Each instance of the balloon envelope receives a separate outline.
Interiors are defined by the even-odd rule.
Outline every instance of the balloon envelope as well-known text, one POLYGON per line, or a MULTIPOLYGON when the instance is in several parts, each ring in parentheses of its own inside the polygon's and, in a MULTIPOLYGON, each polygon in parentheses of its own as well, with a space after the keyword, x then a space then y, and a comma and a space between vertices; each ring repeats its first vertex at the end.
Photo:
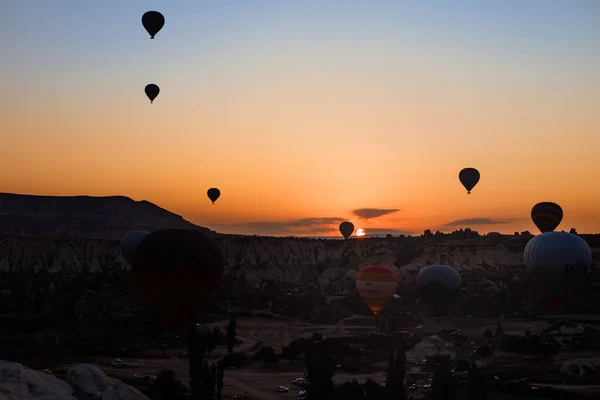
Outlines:
POLYGON ((354 226, 351 222, 345 221, 339 225, 340 234, 341 233, 344 237, 346 239, 347 239, 351 236, 354 231, 354 226))
POLYGON ((145 93, 152 103, 154 99, 159 95, 160 90, 158 86, 154 84, 148 84, 145 88, 145 93))
POLYGON ((586 242, 579 236, 565 232, 546 232, 533 238, 527 243, 524 253, 524 261, 533 284, 533 288, 536 295, 550 300, 555 308, 557 308, 557 301, 574 294, 585 282, 591 267, 592 259, 592 251, 586 242))
POLYGON ((217 188, 210 188, 209 190, 208 188, 207 194, 209 198, 212 202, 214 205, 214 203, 220 196, 220 190, 217 188))
POLYGON ((474 168, 465 168, 460 171, 459 176, 460 181, 467 190, 467 193, 470 194, 472 189, 476 186, 480 179, 480 174, 478 170, 474 168))
POLYGON ((200 231, 188 229, 165 229, 151 232, 139 244, 132 266, 132 276, 141 294, 154 309, 168 328, 178 328, 188 323, 191 317, 197 314, 210 299, 217 289, 224 273, 224 257, 218 244, 200 231))
POLYGON ((154 39, 154 37, 163 27, 165 23, 165 19, 163 15, 159 12, 155 11, 149 11, 144 13, 142 17, 142 23, 144 27, 149 34, 151 39, 154 39))
POLYGON ((534 223, 542 233, 554 231, 558 226, 562 220, 563 216, 563 210, 558 204, 551 202, 540 202, 533 207, 531 211, 531 217, 534 223))
POLYGON ((438 316, 449 307, 458 294, 462 281, 460 274, 453 268, 447 265, 430 265, 420 270, 416 279, 417 293, 429 306, 438 316))
POLYGON ((392 299, 397 287, 397 276, 388 266, 367 266, 359 271, 356 277, 356 284, 360 295, 366 303, 374 315, 378 315, 392 299))
POLYGON ((130 264, 132 264, 136 250, 143 238, 150 233, 147 231, 131 231, 124 235, 121 240, 120 247, 121 253, 124 259, 130 264))
POLYGON ((588 244, 580 236, 565 232, 547 232, 531 238, 524 249, 524 261, 528 271, 535 279, 542 280, 547 284, 554 284, 561 285, 570 281, 574 281, 582 279, 589 273, 592 261, 592 252, 588 244))

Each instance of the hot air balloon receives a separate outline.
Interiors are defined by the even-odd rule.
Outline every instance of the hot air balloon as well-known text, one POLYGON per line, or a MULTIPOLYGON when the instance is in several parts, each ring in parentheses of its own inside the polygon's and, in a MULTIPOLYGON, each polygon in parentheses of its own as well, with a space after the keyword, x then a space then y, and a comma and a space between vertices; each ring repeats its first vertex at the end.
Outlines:
POLYGON ((157 97, 160 92, 160 88, 155 84, 148 84, 145 88, 145 93, 152 103, 155 98, 157 97))
POLYGON ((531 217, 534 223, 542 233, 554 231, 559 225, 563 217, 563 210, 558 204, 551 202, 540 202, 533 207, 531 211, 531 217))
POLYGON ((220 196, 220 190, 217 188, 210 188, 209 190, 208 188, 207 194, 209 198, 212 202, 213 205, 220 196))
POLYGON ((360 295, 375 316, 377 317, 385 307, 392 299, 397 287, 397 276, 389 267, 378 265, 371 265, 360 270, 356 277, 356 284, 360 295))
POLYGON ((123 257, 129 264, 133 263, 135 252, 142 239, 150 233, 147 231, 131 231, 124 235, 121 241, 120 246, 121 253, 123 257))
POLYGON ((430 265, 420 270, 417 276, 416 281, 417 293, 432 310, 436 316, 440 315, 450 307, 458 295, 462 280, 460 275, 453 267, 446 265, 430 265))
POLYGON ((465 168, 460 171, 459 175, 459 179, 462 184, 467 190, 467 194, 471 194, 471 190, 476 186, 480 179, 480 174, 478 170, 474 168, 465 168))
POLYGON ((565 232, 546 232, 532 238, 527 244, 524 251, 524 261, 538 297, 550 300, 555 308, 561 308, 563 299, 576 292, 584 283, 592 262, 592 252, 588 244, 579 236, 565 232))
POLYGON ((351 222, 345 221, 339 225, 339 230, 346 240, 347 239, 351 236, 354 231, 354 226, 351 222))
POLYGON ((139 243, 132 266, 132 277, 140 293, 155 311, 169 329, 179 328, 189 323, 190 319, 196 316, 201 309, 210 299, 217 289, 224 273, 224 257, 218 244, 212 239, 198 230, 186 229, 164 229, 151 232, 139 243))
POLYGON ((165 23, 165 19, 163 15, 159 12, 155 11, 149 11, 144 13, 142 17, 142 23, 147 32, 151 35, 150 39, 154 39, 154 37, 163 27, 165 23))

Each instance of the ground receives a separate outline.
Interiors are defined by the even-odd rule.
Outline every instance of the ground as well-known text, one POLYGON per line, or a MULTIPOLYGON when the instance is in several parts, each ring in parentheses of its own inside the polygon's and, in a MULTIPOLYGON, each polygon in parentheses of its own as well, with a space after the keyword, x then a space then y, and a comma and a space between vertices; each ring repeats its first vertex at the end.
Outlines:
MULTIPOLYGON (((297 338, 319 332, 326 336, 350 336, 374 331, 374 327, 369 323, 370 318, 356 316, 341 321, 335 325, 318 325, 289 320, 279 320, 248 317, 238 318, 237 336, 244 341, 235 350, 249 353, 261 343, 271 346, 279 350, 282 346, 297 338)), ((255 362, 241 369, 225 371, 224 388, 224 399, 230 398, 235 395, 262 400, 296 398, 301 388, 291 383, 296 378, 303 377, 303 361, 292 362, 282 359, 275 368, 268 370, 261 369, 262 362, 255 362), (290 388, 290 393, 275 393, 275 388, 282 384, 290 388)), ((162 369, 173 369, 179 378, 187 383, 188 369, 188 358, 178 357, 178 353, 186 349, 175 349, 168 351, 164 359, 161 354, 149 355, 145 358, 122 360, 137 363, 137 368, 118 368, 105 365, 99 365, 105 372, 129 382, 134 373, 145 376, 154 375, 162 369)), ((428 320, 407 329, 416 335, 424 335, 446 329, 461 329, 471 338, 477 338, 481 343, 485 340, 482 334, 485 329, 495 330, 498 320, 481 318, 447 318, 440 321, 428 320)), ((489 361, 490 365, 496 361, 522 368, 545 368, 556 370, 561 361, 579 357, 590 357, 589 352, 570 353, 560 352, 550 364, 546 361, 525 360, 520 357, 514 359, 489 361)), ((513 334, 522 334, 527 330, 535 332, 547 327, 551 324, 548 320, 501 319, 500 321, 506 333, 513 334)), ((370 374, 353 374, 337 372, 333 380, 338 383, 353 379, 364 380, 369 377, 379 382, 384 382, 386 363, 378 362, 370 366, 371 370, 370 374)), ((225 346, 219 346, 207 360, 217 362, 226 352, 225 346)), ((573 386, 572 390, 599 390, 592 386, 578 387, 573 386)), ((98 360, 88 359, 77 361, 98 365, 98 360)), ((224 328, 226 320, 209 324, 224 328)), ((423 358, 430 354, 422 354, 423 358)), ((600 365, 600 353, 598 359, 600 365)))

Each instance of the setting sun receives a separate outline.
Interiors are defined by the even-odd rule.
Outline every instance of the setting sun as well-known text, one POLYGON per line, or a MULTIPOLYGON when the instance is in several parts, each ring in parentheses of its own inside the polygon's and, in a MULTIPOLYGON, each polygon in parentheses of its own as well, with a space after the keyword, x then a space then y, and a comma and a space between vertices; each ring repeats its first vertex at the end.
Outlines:
POLYGON ((365 233, 364 229, 361 228, 356 231, 356 236, 364 236, 365 234, 365 233))

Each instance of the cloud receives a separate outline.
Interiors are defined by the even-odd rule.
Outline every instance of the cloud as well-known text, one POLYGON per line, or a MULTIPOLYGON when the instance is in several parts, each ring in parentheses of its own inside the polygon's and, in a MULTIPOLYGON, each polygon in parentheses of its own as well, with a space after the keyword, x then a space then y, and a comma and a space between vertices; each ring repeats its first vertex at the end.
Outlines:
POLYGON ((258 221, 235 224, 212 224, 210 227, 218 232, 246 234, 269 235, 316 235, 329 233, 333 230, 337 230, 339 225, 344 219, 340 217, 312 217, 310 218, 295 219, 284 221, 258 221))
POLYGON ((507 219, 499 220, 488 218, 469 218, 467 219, 461 219, 450 222, 445 224, 445 226, 454 226, 477 225, 482 225, 503 224, 508 223, 514 221, 511 219, 507 219))
POLYGON ((401 209, 387 209, 367 208, 363 208, 359 209, 353 210, 353 214, 362 219, 370 219, 379 217, 399 211, 401 209))

